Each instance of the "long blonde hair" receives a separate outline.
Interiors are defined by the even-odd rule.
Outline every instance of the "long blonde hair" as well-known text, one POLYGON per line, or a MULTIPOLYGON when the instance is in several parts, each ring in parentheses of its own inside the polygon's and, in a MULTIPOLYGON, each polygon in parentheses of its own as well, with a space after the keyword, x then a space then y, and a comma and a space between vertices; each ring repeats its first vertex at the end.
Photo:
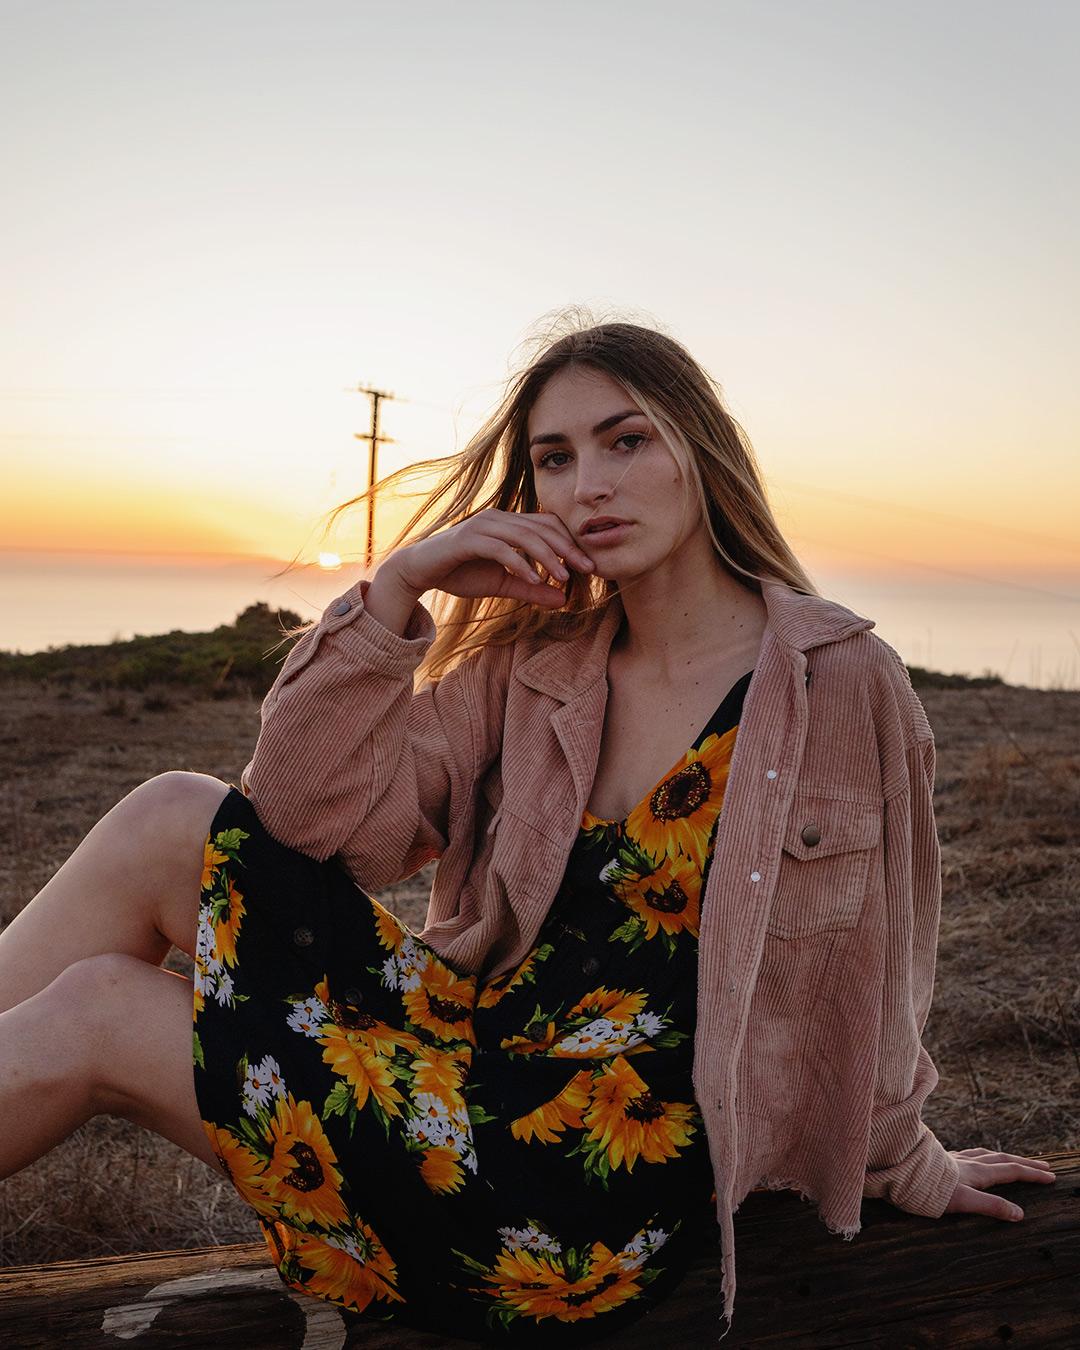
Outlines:
MULTIPOLYGON (((819 593, 781 533, 770 508, 753 449, 744 431, 725 407, 721 388, 678 341, 656 329, 621 321, 582 324, 579 309, 562 312, 543 336, 530 341, 542 349, 508 380, 501 403, 460 452, 411 464, 376 482, 373 487, 333 509, 327 531, 343 511, 435 470, 443 471, 439 482, 380 557, 420 540, 488 508, 531 513, 540 509, 533 481, 527 430, 529 413, 545 384, 557 371, 574 365, 596 369, 615 379, 647 417, 676 460, 698 503, 717 556, 734 578, 759 594, 762 579, 779 579, 806 595, 819 593)), ((568 563, 567 602, 557 611, 506 597, 461 597, 439 592, 431 607, 439 633, 416 672, 416 682, 436 681, 477 649, 537 634, 559 641, 581 634, 620 588, 617 582, 575 571, 568 563)))

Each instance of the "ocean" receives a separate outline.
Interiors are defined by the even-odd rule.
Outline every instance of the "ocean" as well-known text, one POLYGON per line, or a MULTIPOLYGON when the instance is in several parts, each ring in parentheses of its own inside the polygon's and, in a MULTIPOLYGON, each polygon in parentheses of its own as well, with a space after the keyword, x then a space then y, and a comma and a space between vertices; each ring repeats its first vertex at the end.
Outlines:
MULTIPOLYGON (((203 631, 231 621, 256 600, 292 610, 303 619, 315 618, 362 574, 358 565, 347 565, 334 572, 309 565, 273 580, 282 564, 275 560, 149 555, 0 550, 0 650, 30 652, 67 644, 100 643, 174 630, 203 631)), ((819 566, 810 570, 824 594, 877 621, 875 631, 909 663, 949 673, 998 674, 1009 683, 1036 688, 1080 689, 1080 576, 1040 579, 1039 585, 986 580, 830 572, 819 566)))

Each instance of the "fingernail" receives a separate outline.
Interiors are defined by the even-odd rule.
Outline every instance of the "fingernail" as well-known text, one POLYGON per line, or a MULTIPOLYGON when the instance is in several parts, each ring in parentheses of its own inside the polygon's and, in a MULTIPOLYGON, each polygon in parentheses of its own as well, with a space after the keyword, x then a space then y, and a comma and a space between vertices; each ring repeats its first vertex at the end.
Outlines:
POLYGON ((1016 1221, 1023 1219, 1023 1211, 1019 1209, 1015 1209, 1011 1211, 1009 1216, 1011 1220, 1016 1221))

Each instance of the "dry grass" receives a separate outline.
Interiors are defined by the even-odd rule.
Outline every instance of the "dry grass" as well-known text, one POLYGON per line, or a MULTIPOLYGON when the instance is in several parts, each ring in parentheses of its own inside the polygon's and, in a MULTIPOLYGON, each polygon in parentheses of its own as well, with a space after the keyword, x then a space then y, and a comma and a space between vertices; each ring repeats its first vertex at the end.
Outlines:
MULTIPOLYGON (((1080 887, 1080 693, 1001 687, 985 689, 926 689, 921 693, 938 740, 938 822, 943 848, 943 916, 935 1000, 925 1038, 942 1080, 927 1104, 926 1119, 948 1148, 981 1146, 1038 1156, 1044 1149, 1080 1147, 1080 958, 1076 942, 1080 887)), ((167 769, 197 769, 236 783, 258 731, 257 699, 194 699, 174 689, 121 694, 13 682, 5 685, 0 727, 0 830, 9 845, 0 856, 0 919, 8 921, 50 877, 98 818, 139 782, 167 769)), ((253 1214, 211 1169, 155 1135, 112 1117, 94 1119, 38 1162, 0 1183, 0 1262, 11 1264, 259 1239, 253 1214)), ((431 868, 382 895, 412 925, 422 924, 431 868)), ((191 960, 174 949, 166 964, 189 975, 191 960)))

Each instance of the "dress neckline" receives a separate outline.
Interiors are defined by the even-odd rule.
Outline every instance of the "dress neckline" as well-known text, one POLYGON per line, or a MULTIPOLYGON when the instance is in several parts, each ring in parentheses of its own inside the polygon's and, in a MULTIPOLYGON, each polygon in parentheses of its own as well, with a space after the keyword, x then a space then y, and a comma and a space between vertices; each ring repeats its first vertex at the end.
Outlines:
POLYGON ((599 825, 624 824, 629 817, 644 802, 649 800, 659 785, 682 767, 690 751, 696 749, 722 714, 729 711, 729 705, 742 698, 754 672, 752 669, 739 677, 727 692, 702 729, 676 762, 664 773, 660 776, 645 795, 631 809, 626 815, 620 818, 605 818, 592 814, 586 805, 580 830, 587 830, 599 825))

